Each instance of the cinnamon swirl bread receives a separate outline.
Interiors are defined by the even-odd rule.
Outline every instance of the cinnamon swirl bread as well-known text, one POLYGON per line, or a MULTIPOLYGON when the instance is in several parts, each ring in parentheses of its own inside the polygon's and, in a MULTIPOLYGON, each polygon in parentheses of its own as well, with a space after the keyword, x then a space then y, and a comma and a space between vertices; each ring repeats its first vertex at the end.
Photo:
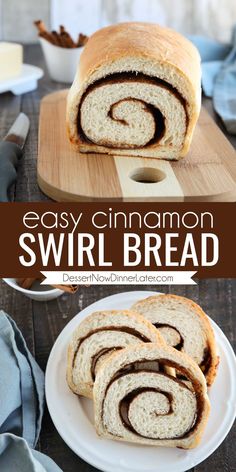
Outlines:
POLYGON ((164 341, 156 328, 148 321, 140 315, 128 310, 121 311, 106 311, 93 313, 82 321, 74 333, 68 349, 67 380, 69 386, 73 392, 87 397, 92 398, 93 388, 93 384, 98 370, 103 361, 113 352, 133 344, 139 344, 144 342, 164 344, 164 341))
POLYGON ((200 57, 196 48, 186 39, 178 33, 155 24, 141 23, 124 23, 101 29, 91 36, 84 49, 76 76, 69 93, 67 108, 67 127, 71 142, 78 146, 79 151, 85 152, 172 159, 183 157, 188 151, 200 109, 201 94, 200 79, 200 57))
POLYGON ((179 447, 188 449, 197 446, 201 439, 209 414, 210 407, 205 379, 201 371, 195 362, 185 354, 165 345, 161 346, 152 343, 146 344, 142 343, 137 346, 131 346, 113 354, 103 363, 97 374, 94 386, 95 425, 98 434, 103 437, 118 440, 157 446, 179 447), (165 366, 169 366, 181 372, 184 377, 188 379, 191 389, 185 381, 166 374, 164 370, 165 366))
POLYGON ((213 331, 208 318, 202 309, 193 301, 183 297, 174 295, 166 294, 168 295, 158 295, 149 297, 134 304, 132 309, 143 315, 148 320, 158 329, 165 340, 169 345, 188 354, 199 366, 203 372, 206 378, 209 387, 214 381, 219 361, 216 351, 216 345, 213 331))

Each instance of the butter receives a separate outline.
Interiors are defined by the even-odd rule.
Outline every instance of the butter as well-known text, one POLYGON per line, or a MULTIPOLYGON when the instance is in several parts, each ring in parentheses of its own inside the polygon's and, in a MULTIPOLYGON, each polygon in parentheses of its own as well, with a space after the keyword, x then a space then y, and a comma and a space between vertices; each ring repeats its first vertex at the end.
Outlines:
POLYGON ((0 42, 0 81, 7 80, 19 76, 21 72, 23 60, 23 48, 20 44, 14 43, 0 42))

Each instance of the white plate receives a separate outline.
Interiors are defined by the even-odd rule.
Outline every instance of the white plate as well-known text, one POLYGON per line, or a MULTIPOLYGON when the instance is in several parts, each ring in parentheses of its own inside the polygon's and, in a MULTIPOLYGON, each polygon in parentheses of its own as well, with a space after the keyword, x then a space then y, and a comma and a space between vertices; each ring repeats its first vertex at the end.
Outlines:
POLYGON ((60 435, 71 449, 79 456, 92 465, 106 472, 183 472, 194 467, 212 454, 221 443, 229 431, 236 415, 236 361, 234 353, 227 339, 219 327, 211 320, 215 334, 221 362, 216 380, 210 391, 210 398, 212 406, 210 417, 201 445, 193 450, 186 451, 179 449, 151 447, 99 439, 96 435, 93 425, 92 401, 74 395, 69 389, 66 382, 66 362, 67 346, 73 331, 80 321, 94 311, 98 310, 121 309, 126 309, 139 299, 152 295, 155 292, 136 291, 122 293, 110 296, 94 303, 82 311, 69 322, 57 339, 49 357, 46 373, 46 395, 48 407, 53 421, 60 435))
POLYGON ((37 82, 44 74, 43 70, 35 66, 25 64, 22 65, 22 70, 20 75, 14 78, 5 80, 0 82, 0 93, 11 91, 13 94, 17 95, 32 91, 37 88, 37 82))

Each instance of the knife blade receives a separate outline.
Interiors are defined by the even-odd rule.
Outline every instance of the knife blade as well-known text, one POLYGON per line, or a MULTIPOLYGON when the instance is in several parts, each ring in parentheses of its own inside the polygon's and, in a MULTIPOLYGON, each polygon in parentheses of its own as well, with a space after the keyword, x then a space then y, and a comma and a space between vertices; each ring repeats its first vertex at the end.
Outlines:
POLYGON ((2 142, 0 142, 0 202, 6 202, 10 200, 8 195, 11 185, 17 180, 17 169, 19 161, 21 158, 23 153, 23 149, 28 133, 30 125, 29 119, 24 113, 20 113, 19 115, 4 138, 2 142))

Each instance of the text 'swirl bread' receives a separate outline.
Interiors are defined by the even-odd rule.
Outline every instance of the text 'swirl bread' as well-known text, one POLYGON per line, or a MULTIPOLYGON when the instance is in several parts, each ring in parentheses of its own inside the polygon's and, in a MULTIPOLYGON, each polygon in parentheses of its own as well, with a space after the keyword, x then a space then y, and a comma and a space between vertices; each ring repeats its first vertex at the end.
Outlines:
POLYGON ((166 344, 156 328, 142 316, 129 310, 116 311, 106 311, 93 313, 80 323, 74 333, 68 349, 67 380, 69 386, 74 393, 82 395, 91 398, 93 394, 93 385, 98 370, 103 361, 113 352, 133 344, 152 343, 166 344))
POLYGON ((154 24, 140 23, 125 23, 103 28, 90 37, 81 56, 80 64, 68 97, 67 112, 67 125, 70 139, 81 152, 87 152, 172 159, 178 159, 186 154, 190 145, 195 125, 199 115, 201 98, 200 57, 194 45, 178 33, 154 24))
POLYGON ((192 448, 199 444, 209 415, 210 408, 205 378, 197 364, 187 355, 167 346, 149 343, 136 346, 132 346, 113 354, 105 361, 98 371, 94 385, 95 426, 98 434, 103 437, 116 440, 127 441, 156 446, 167 446, 171 447, 192 448), (166 374, 164 370, 166 366, 176 368, 188 382, 166 374))
POLYGON ((206 378, 208 386, 212 385, 216 374, 219 361, 216 351, 216 345, 213 331, 206 315, 199 305, 189 299, 179 296, 167 294, 148 297, 148 298, 139 301, 133 305, 132 309, 143 315, 143 316, 157 327, 165 340, 169 345, 188 354, 199 366, 203 372, 206 378))

